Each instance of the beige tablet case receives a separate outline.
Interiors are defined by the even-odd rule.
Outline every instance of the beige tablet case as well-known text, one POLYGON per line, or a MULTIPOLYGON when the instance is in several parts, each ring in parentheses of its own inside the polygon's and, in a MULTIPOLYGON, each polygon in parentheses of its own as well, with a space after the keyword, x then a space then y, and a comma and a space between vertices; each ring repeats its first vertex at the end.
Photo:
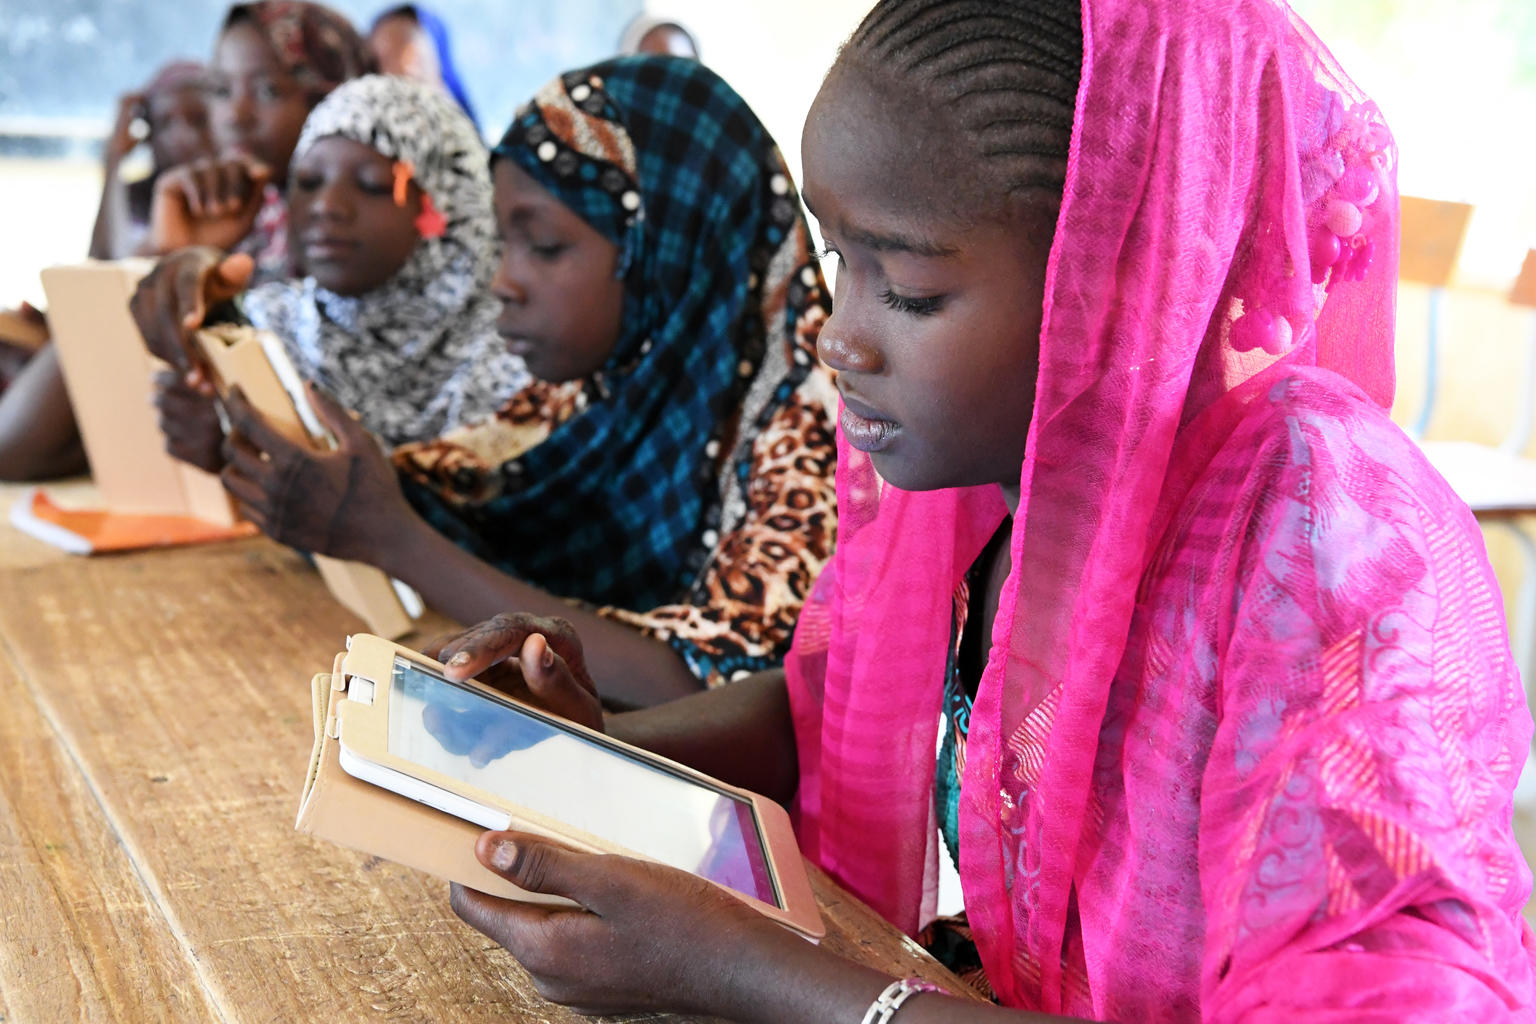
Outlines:
POLYGON ((1520 272, 1509 294, 1509 301, 1514 304, 1536 308, 1536 249, 1532 249, 1527 252, 1520 272))
POLYGON ((190 516, 226 526, 236 522, 233 506, 217 477, 168 456, 153 405, 152 374, 166 365, 149 354, 129 311, 129 301, 139 280, 153 267, 148 261, 134 260, 51 267, 41 272, 41 281, 48 298, 48 316, 69 396, 91 466, 93 478, 105 505, 113 511, 190 516))
POLYGON ((568 900, 524 891, 482 866, 474 855, 475 844, 483 828, 351 776, 340 766, 336 705, 347 697, 344 689, 333 689, 332 678, 341 679, 341 654, 332 672, 315 675, 312 684, 315 742, 296 823, 299 831, 498 896, 555 905, 570 905, 568 900))
MULTIPOLYGON (((310 448, 317 446, 270 362, 260 332, 251 328, 223 326, 197 332, 198 340, 222 389, 239 384, 248 401, 286 438, 310 448)), ((413 629, 413 618, 404 607, 388 575, 374 566, 314 555, 315 565, 333 596, 366 623, 369 632, 394 640, 413 629)))

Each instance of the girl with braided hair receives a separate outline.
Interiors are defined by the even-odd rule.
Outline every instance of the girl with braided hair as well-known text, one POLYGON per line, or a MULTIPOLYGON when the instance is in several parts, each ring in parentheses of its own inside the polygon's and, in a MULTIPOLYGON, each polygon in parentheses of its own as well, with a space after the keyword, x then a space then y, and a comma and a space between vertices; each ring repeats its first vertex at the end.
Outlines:
MULTIPOLYGON (((1396 254, 1396 151, 1382 118, 1295 15, 1275 0, 881 0, 840 53, 804 128, 805 195, 841 265, 835 309, 817 344, 841 391, 837 553, 802 612, 786 670, 651 711, 583 721, 792 803, 803 853, 912 935, 931 920, 939 843, 957 852, 970 932, 999 1008, 921 992, 797 941, 687 874, 620 858, 581 855, 522 834, 486 833, 476 849, 483 862, 524 887, 574 898, 579 909, 532 908, 456 888, 458 913, 517 955, 552 998, 588 1009, 685 1009, 746 1021, 899 1023, 1080 1019, 1145 1022, 1532 1021, 1532 934, 1520 917, 1532 880, 1511 832, 1512 789, 1529 751, 1531 726, 1479 532, 1468 511, 1389 419, 1396 254)), ((444 650, 465 676, 511 657, 549 705, 582 714, 578 646, 502 645, 491 630, 473 630, 444 650)))

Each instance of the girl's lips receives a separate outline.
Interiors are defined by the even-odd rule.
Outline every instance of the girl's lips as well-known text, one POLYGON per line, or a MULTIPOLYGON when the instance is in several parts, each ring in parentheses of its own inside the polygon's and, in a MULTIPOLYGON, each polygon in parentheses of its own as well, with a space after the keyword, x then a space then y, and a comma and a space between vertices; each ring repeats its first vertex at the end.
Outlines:
POLYGON ((892 421, 861 415, 845 402, 840 419, 840 423, 845 437, 854 448, 867 453, 881 451, 893 443, 900 431, 900 425, 892 421))
POLYGON ((526 336, 507 334, 503 334, 502 336, 508 350, 512 354, 524 358, 539 348, 537 340, 526 336))
POLYGON ((359 247, 356 242, 331 238, 323 238, 306 241, 303 246, 306 257, 310 262, 330 262, 349 258, 359 247))

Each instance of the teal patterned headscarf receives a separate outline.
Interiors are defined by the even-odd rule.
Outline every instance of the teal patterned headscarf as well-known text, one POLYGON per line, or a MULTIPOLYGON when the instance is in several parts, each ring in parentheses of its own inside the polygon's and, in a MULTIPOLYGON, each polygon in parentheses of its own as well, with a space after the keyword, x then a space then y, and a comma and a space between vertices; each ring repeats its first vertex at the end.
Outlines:
POLYGON ((618 248, 625 293, 620 339, 609 361, 585 383, 583 410, 554 428, 547 440, 502 466, 462 469, 451 495, 419 501, 430 521, 478 555, 507 571, 562 595, 639 611, 680 600, 706 562, 725 499, 744 488, 750 459, 738 457, 809 372, 815 356, 795 341, 795 329, 807 307, 828 301, 796 193, 778 148, 754 113, 720 77, 695 62, 666 57, 626 57, 560 75, 520 110, 492 158, 513 161, 618 248), (738 421, 744 402, 758 411, 749 422, 738 421), (737 467, 739 479, 720 480, 725 465, 737 467))

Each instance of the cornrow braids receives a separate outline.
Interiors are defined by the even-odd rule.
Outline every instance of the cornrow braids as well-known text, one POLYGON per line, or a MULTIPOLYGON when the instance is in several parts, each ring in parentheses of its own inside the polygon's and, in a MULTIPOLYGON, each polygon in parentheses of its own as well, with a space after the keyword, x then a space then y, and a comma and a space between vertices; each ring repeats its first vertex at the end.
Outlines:
POLYGON ((1058 200, 1063 190, 1082 63, 1081 0, 879 0, 844 46, 837 62, 851 61, 867 71, 891 76, 914 87, 954 116, 993 176, 1010 193, 1046 192, 1058 200))

